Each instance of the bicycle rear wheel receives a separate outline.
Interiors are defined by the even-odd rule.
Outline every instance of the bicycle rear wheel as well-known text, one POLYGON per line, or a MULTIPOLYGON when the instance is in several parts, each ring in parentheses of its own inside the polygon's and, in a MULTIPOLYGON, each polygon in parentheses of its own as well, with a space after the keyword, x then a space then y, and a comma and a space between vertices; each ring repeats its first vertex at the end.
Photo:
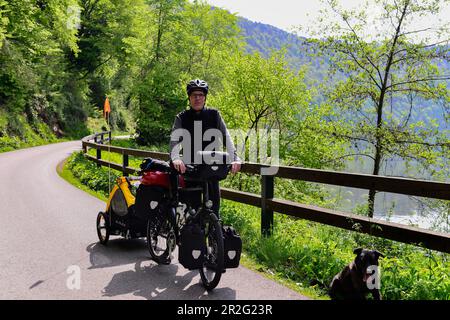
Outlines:
POLYGON ((214 213, 210 213, 205 222, 206 253, 205 262, 204 260, 203 266, 200 270, 200 274, 203 285, 208 291, 213 290, 218 284, 221 278, 222 273, 224 269, 224 252, 222 228, 218 219, 214 213))
POLYGON ((171 260, 170 255, 174 250, 176 245, 176 241, 175 232, 172 224, 169 220, 164 217, 154 217, 148 220, 147 229, 147 246, 150 254, 153 260, 159 264, 170 264, 171 260))

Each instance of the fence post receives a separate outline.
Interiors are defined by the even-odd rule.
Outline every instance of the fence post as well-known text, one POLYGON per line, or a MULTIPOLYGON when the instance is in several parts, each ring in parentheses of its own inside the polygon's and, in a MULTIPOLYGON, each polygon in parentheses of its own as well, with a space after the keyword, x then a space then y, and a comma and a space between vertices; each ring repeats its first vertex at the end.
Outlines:
MULTIPOLYGON (((99 160, 101 159, 101 150, 97 148, 96 151, 96 159, 99 160)), ((98 139, 97 132, 94 137, 94 142, 97 143, 98 143, 98 139)), ((97 167, 101 168, 101 164, 99 163, 97 163, 97 167)))
POLYGON ((266 200, 273 199, 274 193, 274 177, 267 175, 261 175, 261 187, 262 185, 261 192, 261 232, 263 236, 269 236, 272 234, 273 222, 273 210, 268 209, 266 200))
POLYGON ((109 131, 108 134, 109 144, 111 144, 111 131, 109 131))
POLYGON ((128 154, 123 154, 123 174, 124 176, 128 176, 128 174, 125 169, 126 169, 127 166, 128 168, 129 162, 129 158, 128 154))
POLYGON ((101 137, 100 144, 104 144, 104 133, 101 133, 101 137))

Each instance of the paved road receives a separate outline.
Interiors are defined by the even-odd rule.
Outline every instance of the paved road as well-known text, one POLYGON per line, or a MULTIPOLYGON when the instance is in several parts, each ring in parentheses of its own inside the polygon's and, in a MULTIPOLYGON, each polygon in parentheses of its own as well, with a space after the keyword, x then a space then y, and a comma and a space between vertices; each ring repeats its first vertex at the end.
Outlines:
POLYGON ((106 248, 98 243, 95 226, 97 212, 104 209, 105 203, 74 187, 59 177, 56 171, 57 165, 75 150, 80 150, 80 141, 60 143, 0 154, 0 230, 0 299, 172 299, 306 299, 300 295, 243 267, 228 270, 215 290, 209 294, 201 285, 198 272, 184 269, 176 260, 170 266, 159 266, 150 260, 144 240, 126 240, 113 237, 106 248))

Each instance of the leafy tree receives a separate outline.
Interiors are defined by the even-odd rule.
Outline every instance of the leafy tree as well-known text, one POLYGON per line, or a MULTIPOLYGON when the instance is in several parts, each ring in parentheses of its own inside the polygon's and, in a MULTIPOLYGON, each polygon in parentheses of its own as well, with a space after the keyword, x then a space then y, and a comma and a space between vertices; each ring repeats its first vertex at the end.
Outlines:
POLYGON ((168 143, 175 114, 187 107, 187 99, 185 91, 185 83, 192 78, 202 78, 208 81, 213 91, 220 90, 220 80, 225 64, 224 59, 232 50, 238 46, 238 30, 236 24, 236 17, 220 9, 212 8, 203 2, 196 1, 192 4, 185 1, 150 1, 154 22, 154 39, 149 53, 148 62, 140 70, 141 80, 136 87, 135 94, 139 106, 137 127, 138 141, 145 144, 153 144, 168 143))
POLYGON ((6 1, 2 0, 0 2, 0 49, 2 48, 4 41, 6 37, 6 31, 7 31, 6 27, 9 22, 9 20, 5 15, 6 12, 5 7, 7 3, 6 1))
POLYGON ((112 128, 120 127, 124 128, 123 109, 130 109, 133 105, 132 93, 135 85, 139 78, 140 66, 145 63, 148 55, 148 46, 151 36, 152 29, 150 8, 144 0, 133 1, 129 0, 81 0, 80 5, 81 9, 80 26, 78 37, 79 53, 68 53, 68 59, 70 63, 70 72, 74 74, 72 87, 82 89, 76 91, 85 95, 81 102, 81 106, 78 110, 83 114, 94 118, 101 117, 104 100, 108 96, 112 106, 110 121, 112 128))
POLYGON ((311 104, 311 96, 313 92, 307 89, 304 80, 304 69, 297 73, 290 69, 285 58, 285 51, 273 52, 269 58, 263 58, 259 53, 249 54, 238 52, 227 60, 228 67, 223 82, 223 90, 212 98, 211 104, 219 108, 230 128, 243 129, 248 132, 245 138, 247 144, 251 130, 264 129, 268 130, 275 129, 279 130, 279 140, 280 144, 279 155, 284 163, 312 167, 322 167, 331 165, 331 160, 342 151, 340 145, 335 138, 333 143, 328 143, 333 139, 322 136, 310 127, 324 126, 324 113, 322 109, 311 104))
MULTIPOLYGON (((20 0, 16 1, 0 2, 0 106, 8 111, 13 119, 21 113, 26 112, 30 121, 34 121, 36 114, 58 132, 59 122, 58 109, 48 103, 57 100, 58 90, 54 91, 56 83, 61 83, 60 79, 64 78, 65 66, 63 59, 63 50, 69 50, 77 52, 76 37, 76 30, 67 27, 66 23, 69 16, 67 8, 76 5, 76 0, 55 0, 43 2, 39 1, 20 0)), ((17 127, 14 121, 9 121, 9 128, 17 127)), ((17 134, 17 130, 10 130, 11 135, 17 134)), ((22 128, 17 128, 20 133, 22 128)))
POLYGON ((218 8, 213 8, 205 2, 196 0, 193 4, 188 4, 183 11, 181 19, 177 20, 176 31, 173 36, 177 45, 174 51, 176 63, 181 66, 181 70, 186 79, 195 77, 207 79, 213 89, 219 91, 221 80, 228 56, 240 47, 240 31, 237 24, 238 18, 225 10, 218 8))
MULTIPOLYGON (((424 167, 430 171, 448 170, 449 141, 448 116, 449 92, 447 86, 450 75, 444 64, 449 62, 448 48, 449 34, 444 25, 431 26, 432 19, 448 1, 418 0, 384 1, 380 0, 372 1, 360 10, 343 10, 336 1, 330 0, 327 3, 334 21, 329 22, 325 13, 318 25, 319 31, 310 33, 322 39, 314 41, 322 48, 321 54, 330 54, 331 72, 335 85, 330 88, 328 80, 323 87, 328 103, 339 111, 329 118, 329 133, 347 139, 354 143, 356 153, 373 161, 372 175, 381 175, 383 161, 394 159, 402 159, 424 167), (427 28, 416 27, 416 21, 423 16, 428 18, 427 28), (429 105, 436 107, 430 110, 429 105)), ((373 216, 376 190, 369 190, 369 216, 373 216)))

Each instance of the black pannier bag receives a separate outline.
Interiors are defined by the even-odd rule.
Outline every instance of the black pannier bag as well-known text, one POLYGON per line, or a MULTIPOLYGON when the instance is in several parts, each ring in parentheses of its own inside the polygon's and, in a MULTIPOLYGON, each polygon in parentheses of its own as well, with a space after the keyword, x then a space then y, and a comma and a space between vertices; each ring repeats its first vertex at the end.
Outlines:
POLYGON ((206 251, 205 235, 204 232, 198 224, 190 223, 183 226, 180 233, 179 260, 180 264, 187 269, 191 270, 200 268, 203 266, 204 258, 206 251))
POLYGON ((208 180, 209 181, 216 180, 214 181, 224 180, 227 176, 231 167, 231 161, 229 153, 220 151, 198 151, 197 156, 201 158, 202 162, 196 165, 193 172, 186 171, 185 177, 187 180, 200 181, 208 180))
POLYGON ((225 164, 222 164, 212 165, 203 164, 198 167, 198 171, 197 176, 198 174, 199 179, 204 180, 217 180, 215 181, 224 180, 227 176, 230 168, 225 164))
POLYGON ((136 197, 134 209, 135 213, 132 220, 132 226, 134 229, 145 233, 147 227, 148 219, 154 217, 161 208, 165 194, 167 193, 167 190, 163 188, 158 186, 146 185, 140 184, 136 192, 136 197))
POLYGON ((222 230, 224 239, 224 264, 225 268, 236 268, 239 266, 240 258, 242 250, 242 241, 240 237, 236 232, 234 228, 230 226, 223 226, 222 230))
POLYGON ((166 162, 161 160, 150 158, 145 158, 141 164, 140 165, 141 170, 143 171, 147 171, 151 170, 165 172, 170 172, 170 165, 166 162))

